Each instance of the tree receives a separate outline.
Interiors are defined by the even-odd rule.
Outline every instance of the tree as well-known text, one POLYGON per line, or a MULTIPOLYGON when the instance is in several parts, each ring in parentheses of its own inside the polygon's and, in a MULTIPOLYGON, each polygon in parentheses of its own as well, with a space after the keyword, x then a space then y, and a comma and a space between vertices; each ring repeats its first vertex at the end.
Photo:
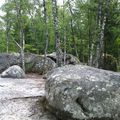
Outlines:
POLYGON ((96 55, 96 67, 100 68, 103 63, 104 65, 104 59, 102 57, 104 53, 104 43, 105 45, 104 38, 104 34, 105 30, 106 22, 108 15, 109 8, 108 10, 109 6, 109 2, 110 4, 109 0, 106 0, 105 5, 106 7, 107 5, 107 7, 105 11, 103 11, 104 7, 103 5, 103 1, 99 1, 98 6, 98 27, 99 31, 98 36, 97 46, 96 55))
POLYGON ((64 48, 64 52, 63 57, 64 65, 66 65, 66 31, 65 18, 65 7, 64 3, 65 5, 65 0, 63 0, 63 38, 64 48))
POLYGON ((57 61, 57 66, 60 67, 62 66, 62 52, 60 44, 60 40, 58 26, 58 14, 57 1, 56 0, 52 0, 52 11, 54 24, 54 28, 55 42, 55 46, 57 59, 56 63, 57 61))
POLYGON ((25 71, 25 60, 24 56, 25 42, 24 28, 24 22, 22 18, 22 12, 23 12, 25 11, 21 8, 24 6, 21 6, 25 3, 21 0, 17 1, 19 0, 14 0, 15 5, 16 9, 16 14, 17 12, 16 16, 17 14, 17 20, 19 32, 19 36, 20 44, 19 45, 17 44, 18 45, 20 49, 21 61, 23 70, 25 71))
POLYGON ((47 13, 46 2, 47 1, 43 0, 43 5, 44 11, 44 15, 45 29, 45 43, 44 56, 44 62, 43 67, 44 65, 43 70, 45 67, 47 57, 48 45, 49 41, 48 28, 47 21, 48 21, 47 17, 47 13))
POLYGON ((104 53, 110 54, 117 58, 118 62, 120 57, 119 52, 120 48, 119 44, 120 32, 120 2, 117 0, 100 0, 102 1, 94 0, 63 0, 63 6, 57 4, 57 0, 43 0, 43 3, 39 0, 7 0, 5 4, 3 5, 2 9, 6 14, 0 18, 2 18, 1 24, 3 24, 0 33, 4 37, 0 39, 0 51, 3 52, 7 51, 12 52, 18 52, 16 45, 23 48, 25 52, 30 52, 40 54, 52 53, 55 49, 57 56, 57 66, 62 66, 62 58, 64 61, 64 66, 66 61, 66 53, 69 53, 79 57, 80 61, 86 64, 87 62, 91 66, 95 66, 101 68, 101 64, 105 64, 105 60, 102 59, 103 52, 104 53), (25 46, 24 43, 25 40, 25 46), (8 46, 9 43, 9 48, 8 46))

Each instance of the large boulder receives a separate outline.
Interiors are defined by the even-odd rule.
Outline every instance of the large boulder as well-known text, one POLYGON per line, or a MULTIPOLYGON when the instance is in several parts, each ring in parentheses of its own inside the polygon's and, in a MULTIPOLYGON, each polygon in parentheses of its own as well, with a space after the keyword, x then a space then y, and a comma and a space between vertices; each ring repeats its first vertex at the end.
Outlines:
POLYGON ((20 64, 20 60, 19 59, 20 55, 16 53, 9 54, 7 53, 1 53, 0 56, 0 72, 2 72, 6 69, 13 65, 19 65, 20 64))
POLYGON ((34 54, 26 54, 25 56, 25 60, 26 72, 31 72, 35 73, 44 74, 53 69, 53 67, 54 69, 56 65, 54 61, 47 57, 44 65, 44 60, 45 60, 44 56, 42 56, 34 54))
MULTIPOLYGON (((80 64, 80 63, 79 59, 71 54, 66 54, 66 60, 65 60, 67 65, 70 64, 74 65, 79 64, 80 64)), ((51 58, 52 60, 56 62, 57 56, 56 57, 56 52, 54 52, 50 54, 47 54, 47 57, 51 58)), ((64 62, 64 55, 62 55, 62 59, 64 62)))
POLYGON ((55 120, 57 119, 46 110, 44 109, 45 103, 45 97, 44 82, 42 79, 36 80, 35 78, 34 80, 29 78, 30 79, 20 79, 19 81, 15 79, 9 78, 0 78, 0 120, 55 120))
MULTIPOLYGON (((55 62, 51 59, 47 57, 45 64, 44 66, 44 56, 36 55, 38 54, 25 53, 25 62, 26 72, 32 72, 41 74, 45 73, 44 74, 51 70, 52 69, 56 66, 55 62)), ((11 66, 16 65, 22 66, 21 60, 20 58, 20 54, 18 53, 14 53, 6 54, 8 53, 4 53, 0 54, 0 73, 2 72, 11 66)))
POLYGON ((103 70, 90 67, 81 65, 77 65, 73 66, 66 66, 59 68, 57 68, 48 73, 47 76, 45 88, 46 92, 46 97, 48 102, 48 106, 47 108, 53 113, 61 120, 120 120, 120 74, 118 73, 103 70))
POLYGON ((25 73, 21 67, 17 65, 15 65, 8 68, 8 69, 3 72, 2 71, 1 77, 4 78, 25 78, 25 73))

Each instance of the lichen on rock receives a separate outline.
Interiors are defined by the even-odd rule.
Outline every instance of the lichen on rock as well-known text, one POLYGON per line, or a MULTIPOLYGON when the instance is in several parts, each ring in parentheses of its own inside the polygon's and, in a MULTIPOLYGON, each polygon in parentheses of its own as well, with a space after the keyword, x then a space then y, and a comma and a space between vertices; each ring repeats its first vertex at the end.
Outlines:
POLYGON ((48 73, 45 87, 46 93, 46 97, 47 99, 52 112, 61 120, 119 120, 120 118, 120 74, 118 73, 103 70, 81 65, 76 65, 74 66, 67 66, 59 68, 57 68, 48 73))

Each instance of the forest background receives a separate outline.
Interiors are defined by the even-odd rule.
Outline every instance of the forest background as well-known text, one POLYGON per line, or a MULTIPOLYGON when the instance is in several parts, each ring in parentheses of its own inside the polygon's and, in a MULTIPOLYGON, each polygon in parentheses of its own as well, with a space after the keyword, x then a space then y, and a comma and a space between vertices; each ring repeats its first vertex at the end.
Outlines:
POLYGON ((78 57, 81 62, 88 65, 93 66, 100 68, 101 64, 106 63, 102 56, 110 56, 116 60, 118 69, 120 65, 120 0, 63 0, 59 5, 57 0, 5 0, 4 4, 0 7, 4 14, 1 15, 0 24, 0 52, 19 52, 23 55, 25 51, 26 52, 38 54, 44 54, 51 53, 55 51, 58 55, 58 60, 61 53, 67 53, 72 54, 77 57, 78 57))

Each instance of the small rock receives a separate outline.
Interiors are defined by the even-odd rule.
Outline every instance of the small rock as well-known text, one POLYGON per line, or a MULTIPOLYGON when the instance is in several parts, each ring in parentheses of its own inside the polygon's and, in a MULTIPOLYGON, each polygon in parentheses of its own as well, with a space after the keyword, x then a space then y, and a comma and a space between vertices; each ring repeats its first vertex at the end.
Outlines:
MULTIPOLYGON (((66 58, 65 61, 67 65, 71 64, 72 65, 81 64, 79 60, 76 56, 74 56, 71 54, 66 54, 66 58)), ((57 59, 56 52, 54 52, 50 54, 47 54, 47 57, 50 58, 55 62, 57 61, 57 59)), ((62 55, 62 63, 64 60, 64 55, 62 55)))
POLYGON ((8 69, 3 72, 2 71, 1 77, 4 78, 25 78, 25 73, 21 67, 16 65, 9 67, 8 69))

